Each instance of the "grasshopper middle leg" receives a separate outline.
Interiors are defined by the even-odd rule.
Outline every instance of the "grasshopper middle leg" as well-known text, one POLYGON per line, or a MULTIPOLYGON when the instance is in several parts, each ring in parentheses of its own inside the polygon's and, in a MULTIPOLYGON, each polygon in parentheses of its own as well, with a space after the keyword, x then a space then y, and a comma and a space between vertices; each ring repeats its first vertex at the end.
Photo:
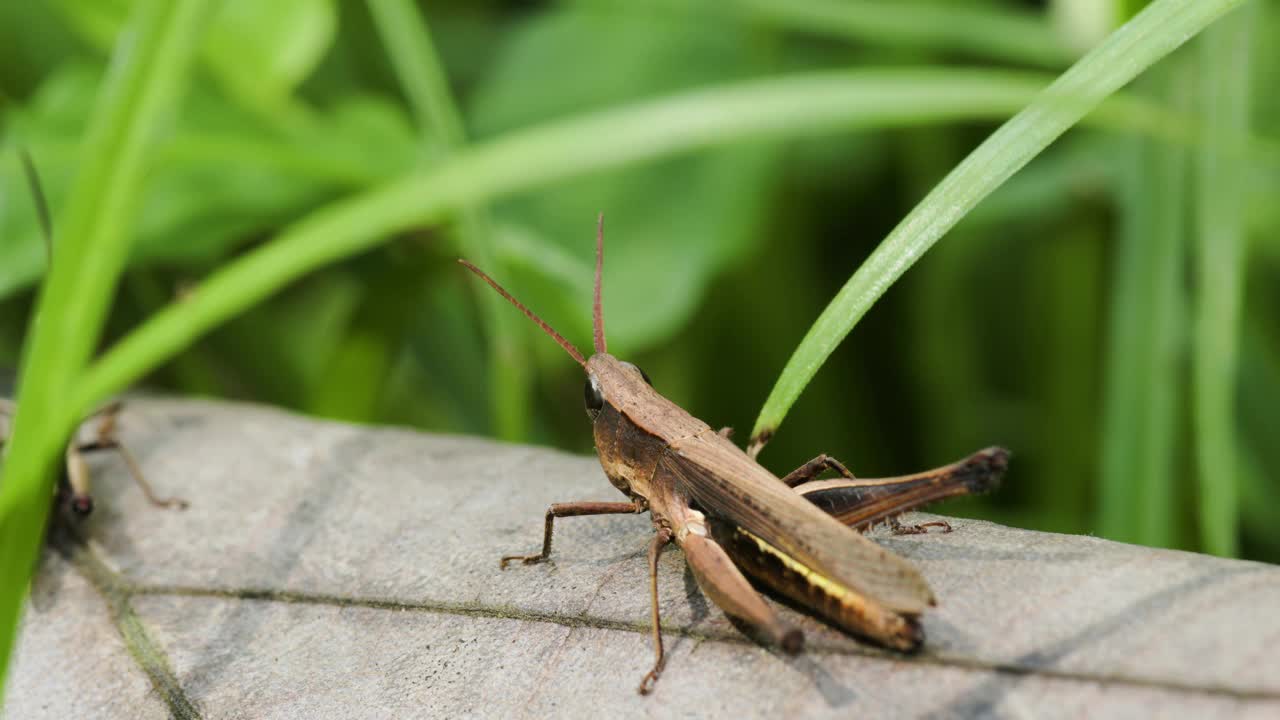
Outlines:
POLYGON ((657 578, 659 557, 664 547, 672 541, 674 535, 664 527, 656 533, 650 545, 648 553, 648 562, 650 578, 652 634, 655 652, 655 661, 653 667, 642 680, 637 691, 643 695, 649 694, 665 666, 665 658, 661 630, 657 578))
POLYGON ((828 469, 836 471, 844 478, 855 479, 853 473, 843 464, 835 458, 824 453, 805 463, 781 479, 788 487, 793 487, 814 479, 828 469))

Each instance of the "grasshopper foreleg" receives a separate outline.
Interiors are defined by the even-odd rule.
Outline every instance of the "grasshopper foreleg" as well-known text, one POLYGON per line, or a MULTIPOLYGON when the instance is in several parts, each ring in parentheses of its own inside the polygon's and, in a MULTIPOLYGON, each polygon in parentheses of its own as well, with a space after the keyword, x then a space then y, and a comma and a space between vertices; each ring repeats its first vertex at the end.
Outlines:
POLYGON ((509 563, 516 561, 526 564, 534 564, 546 561, 550 556, 553 534, 554 520, 558 517, 589 516, 594 515, 639 513, 648 509, 639 503, 617 502, 587 502, 556 503, 548 507, 545 515, 544 538, 541 552, 533 555, 523 555, 505 556, 500 559, 500 568, 505 569, 509 563))

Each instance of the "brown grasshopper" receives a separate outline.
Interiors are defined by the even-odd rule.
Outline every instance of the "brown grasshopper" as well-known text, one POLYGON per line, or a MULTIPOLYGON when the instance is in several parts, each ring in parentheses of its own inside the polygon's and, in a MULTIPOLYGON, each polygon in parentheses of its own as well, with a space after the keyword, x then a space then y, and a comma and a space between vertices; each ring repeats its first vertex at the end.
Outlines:
MULTIPOLYGON (((85 422, 96 421, 91 438, 73 437, 65 450, 63 471, 55 488, 54 502, 57 510, 72 518, 83 518, 92 513, 94 506, 91 484, 91 475, 85 455, 96 451, 115 450, 121 455, 132 477, 152 505, 164 508, 186 509, 189 504, 183 499, 158 497, 146 479, 137 460, 118 437, 118 415, 124 406, 119 400, 94 412, 85 422)), ((0 416, 13 416, 13 406, 9 401, 0 399, 0 416)), ((4 446, 6 438, 0 433, 0 451, 4 446)))
MULTIPOLYGON (((55 488, 55 508, 69 516, 83 518, 93 511, 94 503, 91 491, 91 477, 85 454, 102 450, 117 450, 124 460, 133 478, 150 502, 159 507, 185 509, 189 506, 185 500, 158 497, 146 480, 134 456, 117 437, 118 416, 123 407, 121 401, 115 401, 92 413, 85 421, 97 420, 97 424, 92 440, 81 440, 78 435, 70 440, 64 454, 64 469, 55 488)), ((52 261, 52 223, 48 203, 42 189, 34 162, 26 149, 20 149, 19 154, 24 173, 31 191, 48 258, 52 261)), ((0 416, 12 417, 15 407, 10 401, 0 398, 0 416)), ((7 437, 0 432, 0 451, 4 446, 7 437)))
POLYGON ((900 533, 924 532, 933 523, 907 527, 896 523, 900 513, 942 498, 992 489, 1007 465, 1008 452, 992 447, 951 465, 916 475, 878 480, 857 479, 836 459, 823 454, 780 479, 729 440, 728 428, 718 432, 654 390, 647 375, 635 365, 607 354, 602 312, 603 216, 597 226, 593 313, 594 355, 586 359, 575 347, 477 267, 459 260, 555 339, 586 370, 585 403, 601 465, 611 483, 630 499, 626 502, 576 502, 551 504, 546 513, 542 549, 536 554, 501 558, 502 569, 515 560, 530 565, 548 560, 556 517, 649 512, 656 531, 648 550, 655 662, 638 687, 640 694, 648 694, 665 666, 657 594, 657 562, 662 549, 672 541, 680 546, 701 589, 718 606, 764 640, 793 655, 803 648, 803 633, 782 620, 749 583, 742 571, 852 633, 906 653, 920 648, 924 638, 918 616, 937 601, 917 567, 857 532, 883 521, 900 533), (844 476, 838 480, 816 480, 828 468, 844 476))

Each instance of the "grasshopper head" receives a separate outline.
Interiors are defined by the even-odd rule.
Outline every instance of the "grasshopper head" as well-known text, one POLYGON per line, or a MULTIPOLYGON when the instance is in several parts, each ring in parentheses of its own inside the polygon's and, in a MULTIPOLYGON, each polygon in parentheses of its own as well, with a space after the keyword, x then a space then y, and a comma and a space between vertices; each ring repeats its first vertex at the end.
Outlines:
POLYGON ((623 417, 624 408, 629 402, 653 393, 648 376, 634 364, 617 359, 607 352, 602 309, 603 215, 598 218, 592 319, 594 354, 588 359, 573 345, 477 267, 464 260, 458 261, 478 276, 533 321, 583 367, 587 374, 584 386, 584 400, 587 413, 592 422, 600 461, 611 483, 621 491, 634 499, 648 497, 648 478, 642 469, 651 465, 634 453, 645 443, 619 442, 620 434, 638 432, 632 423, 623 417))

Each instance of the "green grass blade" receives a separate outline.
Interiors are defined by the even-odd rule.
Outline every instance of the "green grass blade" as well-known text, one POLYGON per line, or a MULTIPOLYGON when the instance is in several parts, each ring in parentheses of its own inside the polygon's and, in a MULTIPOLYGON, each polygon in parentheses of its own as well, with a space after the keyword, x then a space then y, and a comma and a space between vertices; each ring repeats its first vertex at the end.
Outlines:
POLYGON ((129 251, 131 231, 154 138, 173 109, 198 39, 205 3, 197 0, 140 2, 118 47, 91 119, 77 176, 56 239, 53 263, 40 297, 26 350, 19 387, 19 403, 0 485, 0 689, 50 506, 54 465, 78 417, 72 403, 74 384, 97 342, 110 298, 129 251))
MULTIPOLYGON (((1182 281, 1186 258, 1188 166, 1186 150, 1148 139, 1135 143, 1123 198, 1123 212, 1113 287, 1101 447, 1100 533, 1109 538, 1158 546, 1171 546, 1180 539, 1176 518, 1175 439, 1185 402, 1180 374, 1186 299, 1182 281)), ((1182 55, 1153 72, 1142 84, 1170 103, 1184 104, 1189 95, 1186 82, 1194 80, 1182 55)))
MULTIPOLYGON (((456 151, 467 144, 465 124, 450 91, 447 76, 431 38, 426 19, 410 0, 371 0, 370 9, 398 78, 420 125, 446 149, 456 151)), ((495 436, 512 441, 526 440, 531 406, 531 380, 522 346, 521 318, 511 313, 502 298, 477 284, 483 319, 492 348, 488 368, 490 416, 495 436)), ((496 271, 488 214, 482 206, 462 207, 457 228, 459 246, 468 259, 491 272, 496 271)))
POLYGON ((1243 0, 1159 0, 1115 32, 1058 78, 1044 93, 990 136, 933 189, 902 221, 859 268, 815 322, 787 364, 763 406, 752 432, 753 440, 772 435, 811 378, 872 304, 925 252, 981 200, 1111 94, 1243 0))
POLYGON ((1241 157, 1241 139, 1248 133, 1250 32, 1255 18, 1250 10, 1242 10, 1209 30, 1200 38, 1200 94, 1203 134, 1196 167, 1198 280, 1193 362, 1194 428, 1200 494, 1198 505, 1202 548, 1212 553, 1231 557, 1239 552, 1237 434, 1234 402, 1245 263, 1244 210, 1247 171, 1241 157))
POLYGON ((759 19, 785 28, 879 44, 886 44, 942 51, 959 51, 977 56, 1050 68, 1065 67, 1076 57, 1043 16, 1007 8, 997 9, 951 3, 887 2, 850 2, 843 0, 737 0, 737 4, 759 19))
POLYGON ((452 98, 447 77, 428 31, 425 19, 415 4, 406 0, 370 0, 369 8, 379 35, 384 45, 398 80, 419 125, 446 147, 458 147, 466 142, 465 125, 452 98))

